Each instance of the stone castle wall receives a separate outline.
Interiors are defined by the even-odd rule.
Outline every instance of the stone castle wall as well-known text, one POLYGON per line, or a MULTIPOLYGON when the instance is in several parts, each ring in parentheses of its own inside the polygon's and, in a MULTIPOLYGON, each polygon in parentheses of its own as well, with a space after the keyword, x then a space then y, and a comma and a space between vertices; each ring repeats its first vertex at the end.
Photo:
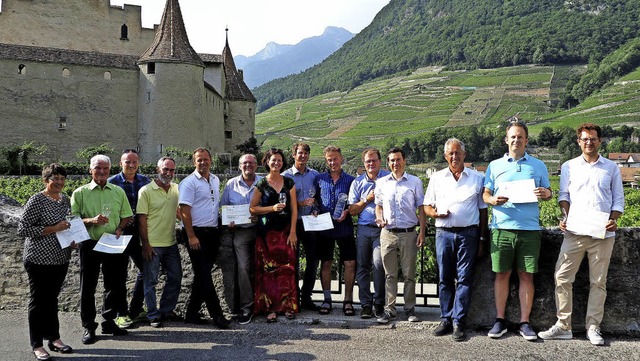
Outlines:
POLYGON ((228 115, 229 119, 235 119, 234 123, 229 121, 225 122, 225 131, 231 132, 231 137, 229 138, 225 136, 225 148, 233 153, 237 151, 235 147, 247 141, 250 137, 254 137, 255 121, 255 103, 243 101, 235 101, 229 103, 228 115))

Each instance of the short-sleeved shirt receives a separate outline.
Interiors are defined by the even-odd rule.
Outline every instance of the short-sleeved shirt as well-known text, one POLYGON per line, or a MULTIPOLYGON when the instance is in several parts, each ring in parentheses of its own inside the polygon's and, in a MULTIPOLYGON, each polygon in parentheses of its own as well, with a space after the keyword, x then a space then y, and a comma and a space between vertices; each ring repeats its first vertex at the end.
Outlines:
MULTIPOLYGON (((424 204, 436 208, 436 204, 446 208, 450 213, 446 218, 435 218, 435 227, 467 227, 473 225, 478 225, 480 221, 479 210, 488 208, 482 197, 484 179, 482 175, 475 171, 465 167, 457 181, 448 167, 435 173, 431 176, 424 199, 424 204)), ((446 210, 438 209, 439 213, 443 213, 446 210)))
POLYGON ((220 199, 219 178, 210 172, 208 181, 196 171, 194 172, 181 181, 179 185, 179 204, 186 205, 191 207, 191 214, 192 226, 197 227, 218 227, 218 219, 220 199))
MULTIPOLYGON (((324 213, 328 212, 332 216, 340 195, 341 194, 348 196, 351 184, 355 178, 343 171, 342 171, 338 179, 335 183, 329 173, 325 172, 318 175, 315 180, 316 190, 316 197, 319 207, 319 213, 324 213)), ((333 229, 324 232, 327 237, 336 238, 341 238, 349 235, 353 235, 353 224, 351 216, 347 216, 342 222, 338 222, 333 218, 333 229)), ((347 209, 345 203, 345 209, 347 209)))
MULTIPOLYGON (((582 209, 591 209, 603 212, 610 213, 613 211, 623 212, 625 204, 621 173, 617 165, 610 160, 600 156, 597 161, 592 164, 587 162, 581 155, 564 163, 561 168, 560 187, 560 191, 558 201, 568 201, 571 205, 569 211, 575 207, 579 207, 582 209)), ((605 236, 607 238, 615 236, 615 232, 607 232, 605 236)))
MULTIPOLYGON (((223 191, 221 202, 221 206, 250 204, 255 188, 254 186, 248 186, 241 174, 239 176, 229 179, 223 191)), ((236 226, 244 228, 252 227, 252 224, 244 224, 236 226)), ((253 185, 263 177, 256 175, 253 185)))
MULTIPOLYGON (((490 162, 485 175, 484 188, 486 188, 495 194, 499 191, 501 183, 519 180, 533 179, 536 187, 550 188, 550 184, 548 174, 548 170, 543 162, 525 152, 523 157, 517 160, 514 159, 507 154, 503 157, 490 162)), ((515 204, 508 202, 501 206, 492 206, 492 217, 490 227, 494 229, 521 230, 540 230, 539 217, 539 206, 537 202, 515 204)))
POLYGON ((139 191, 137 214, 143 214, 147 215, 147 235, 149 243, 152 247, 168 247, 176 244, 175 234, 176 216, 179 196, 178 185, 172 182, 167 192, 156 184, 156 182, 152 182, 144 187, 139 191))
MULTIPOLYGON (((371 191, 375 189, 375 181, 369 178, 366 172, 363 172, 360 176, 356 177, 351 186, 349 193, 348 204, 354 204, 367 197, 371 191)), ((370 202, 365 205, 365 207, 358 216, 358 225, 376 225, 375 221, 376 217, 375 212, 375 202, 370 202)), ((380 169, 378 173, 377 178, 383 177, 391 173, 388 170, 380 169)))
POLYGON ((108 178, 108 182, 116 185, 120 187, 124 190, 132 210, 135 215, 138 199, 138 194, 140 189, 152 181, 146 176, 136 173, 133 182, 127 181, 123 173, 121 172, 117 174, 108 178))
POLYGON ((73 193, 71 199, 71 206, 72 214, 85 218, 92 218, 102 213, 102 205, 108 202, 111 206, 111 212, 109 216, 109 222, 104 225, 87 225, 87 230, 92 240, 97 240, 105 233, 114 234, 122 219, 133 216, 129 202, 123 189, 113 184, 107 182, 103 188, 93 181, 76 189, 73 193))
MULTIPOLYGON (((310 198, 309 191, 315 187, 314 182, 319 173, 315 170, 308 167, 307 166, 304 173, 301 172, 294 166, 284 171, 282 175, 293 179, 295 183, 296 193, 297 200, 300 202, 308 198, 310 198)), ((312 211, 312 206, 306 206, 302 207, 298 207, 298 220, 303 216, 310 215, 312 211)))
POLYGON ((419 220, 416 213, 419 207, 423 205, 424 195, 423 183, 419 178, 405 172, 397 181, 393 176, 393 173, 378 179, 376 182, 375 203, 383 208, 383 216, 387 223, 385 229, 402 228, 408 228, 413 227, 419 224, 419 220))
POLYGON ((65 219, 70 210, 70 202, 68 197, 64 194, 60 194, 61 199, 58 201, 52 199, 39 192, 31 197, 24 206, 24 210, 19 223, 17 232, 19 236, 26 237, 24 246, 23 257, 24 260, 39 265, 60 265, 68 263, 71 255, 71 248, 69 247, 62 249, 55 234, 42 235, 45 227, 54 225, 65 219))

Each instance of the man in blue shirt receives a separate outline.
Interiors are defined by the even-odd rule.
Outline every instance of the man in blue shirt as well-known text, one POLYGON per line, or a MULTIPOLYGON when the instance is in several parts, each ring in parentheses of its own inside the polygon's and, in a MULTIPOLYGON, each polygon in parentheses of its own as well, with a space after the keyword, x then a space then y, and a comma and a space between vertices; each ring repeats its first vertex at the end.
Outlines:
POLYGON ((359 292, 359 298, 361 305, 361 318, 365 319, 381 316, 384 310, 385 292, 385 275, 380 250, 380 235, 381 229, 375 224, 375 182, 378 178, 388 175, 389 171, 381 169, 381 156, 379 150, 372 148, 366 148, 362 154, 365 172, 356 178, 352 183, 349 194, 349 212, 351 216, 358 216, 358 222, 356 239, 357 253, 357 269, 356 276, 359 292), (371 274, 373 270, 374 293, 372 294, 370 288, 371 274))
MULTIPOLYGON (((120 164, 122 171, 108 179, 109 183, 117 185, 125 191, 128 200, 134 214, 132 220, 124 229, 123 234, 133 236, 125 251, 138 270, 133 290, 133 294, 127 310, 127 303, 119 306, 118 315, 115 321, 120 328, 127 328, 132 325, 132 321, 131 317, 138 318, 143 311, 144 294, 143 287, 143 266, 142 249, 139 234, 136 210, 139 190, 151 182, 148 177, 138 173, 139 163, 139 157, 136 149, 125 149, 121 155, 120 164)), ((142 319, 146 319, 146 315, 142 314, 142 319)))
POLYGON ((526 340, 533 341, 537 339, 536 333, 529 324, 529 318, 533 302, 534 293, 533 274, 537 272, 540 247, 539 207, 537 202, 521 203, 509 203, 509 196, 504 194, 504 190, 519 181, 533 179, 534 187, 530 190, 538 199, 549 200, 552 196, 547 169, 544 163, 526 153, 526 145, 528 141, 528 129, 524 123, 516 120, 507 125, 505 141, 508 146, 508 152, 505 156, 490 163, 486 171, 483 198, 486 203, 492 205, 491 236, 491 247, 492 269, 496 274, 494 289, 497 321, 487 335, 492 338, 501 338, 507 331, 505 316, 506 305, 509 292, 509 281, 514 263, 516 264, 519 281, 519 294, 521 315, 519 332, 526 340))

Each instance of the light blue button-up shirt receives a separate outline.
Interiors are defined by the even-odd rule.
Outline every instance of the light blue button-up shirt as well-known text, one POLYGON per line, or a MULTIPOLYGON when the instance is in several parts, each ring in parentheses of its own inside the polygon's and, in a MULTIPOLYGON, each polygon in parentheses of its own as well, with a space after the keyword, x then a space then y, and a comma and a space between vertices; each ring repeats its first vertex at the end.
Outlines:
MULTIPOLYGON (((221 200, 221 206, 230 205, 237 205, 250 204, 255 188, 253 186, 248 186, 241 175, 230 179, 226 183, 221 200)), ((256 174, 253 184, 256 184, 262 177, 256 174)), ((248 228, 254 225, 252 224, 242 224, 237 227, 248 228)))
POLYGON ((383 207, 383 215, 386 222, 387 222, 386 229, 399 228, 409 228, 419 225, 419 220, 417 215, 418 207, 423 206, 424 194, 423 183, 418 177, 405 173, 397 180, 394 178, 392 173, 376 180, 375 204, 383 207))
MULTIPOLYGON (((353 181, 349 193, 348 204, 355 204, 367 197, 371 191, 375 189, 375 182, 368 177, 366 172, 364 172, 353 181)), ((358 216, 358 225, 376 225, 375 221, 376 217, 375 212, 375 198, 374 202, 368 203, 358 216)), ((380 169, 377 176, 377 179, 388 175, 391 173, 386 170, 380 169)))
MULTIPOLYGON (((282 175, 293 179, 295 184, 297 200, 300 202, 310 198, 308 190, 315 189, 314 180, 319 173, 315 170, 307 167, 304 173, 302 173, 294 166, 284 171, 282 175)), ((310 215, 312 211, 312 206, 305 206, 303 207, 298 207, 298 220, 303 216, 310 215)))

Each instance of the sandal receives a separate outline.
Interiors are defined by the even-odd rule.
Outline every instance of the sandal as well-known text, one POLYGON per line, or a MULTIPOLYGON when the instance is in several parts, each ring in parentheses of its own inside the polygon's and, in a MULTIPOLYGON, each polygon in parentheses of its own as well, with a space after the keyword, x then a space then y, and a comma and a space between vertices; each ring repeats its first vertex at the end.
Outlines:
POLYGON ((292 320, 296 318, 296 317, 295 313, 291 312, 285 312, 285 316, 288 320, 292 320))
POLYGON ((267 319, 267 323, 273 323, 277 322, 277 314, 274 312, 272 312, 268 314, 267 319))
POLYGON ((332 307, 331 301, 324 301, 319 309, 319 314, 323 315, 327 315, 331 313, 332 307))
POLYGON ((353 316, 355 315, 355 311, 353 307, 352 301, 344 301, 343 304, 343 314, 346 316, 353 316))

